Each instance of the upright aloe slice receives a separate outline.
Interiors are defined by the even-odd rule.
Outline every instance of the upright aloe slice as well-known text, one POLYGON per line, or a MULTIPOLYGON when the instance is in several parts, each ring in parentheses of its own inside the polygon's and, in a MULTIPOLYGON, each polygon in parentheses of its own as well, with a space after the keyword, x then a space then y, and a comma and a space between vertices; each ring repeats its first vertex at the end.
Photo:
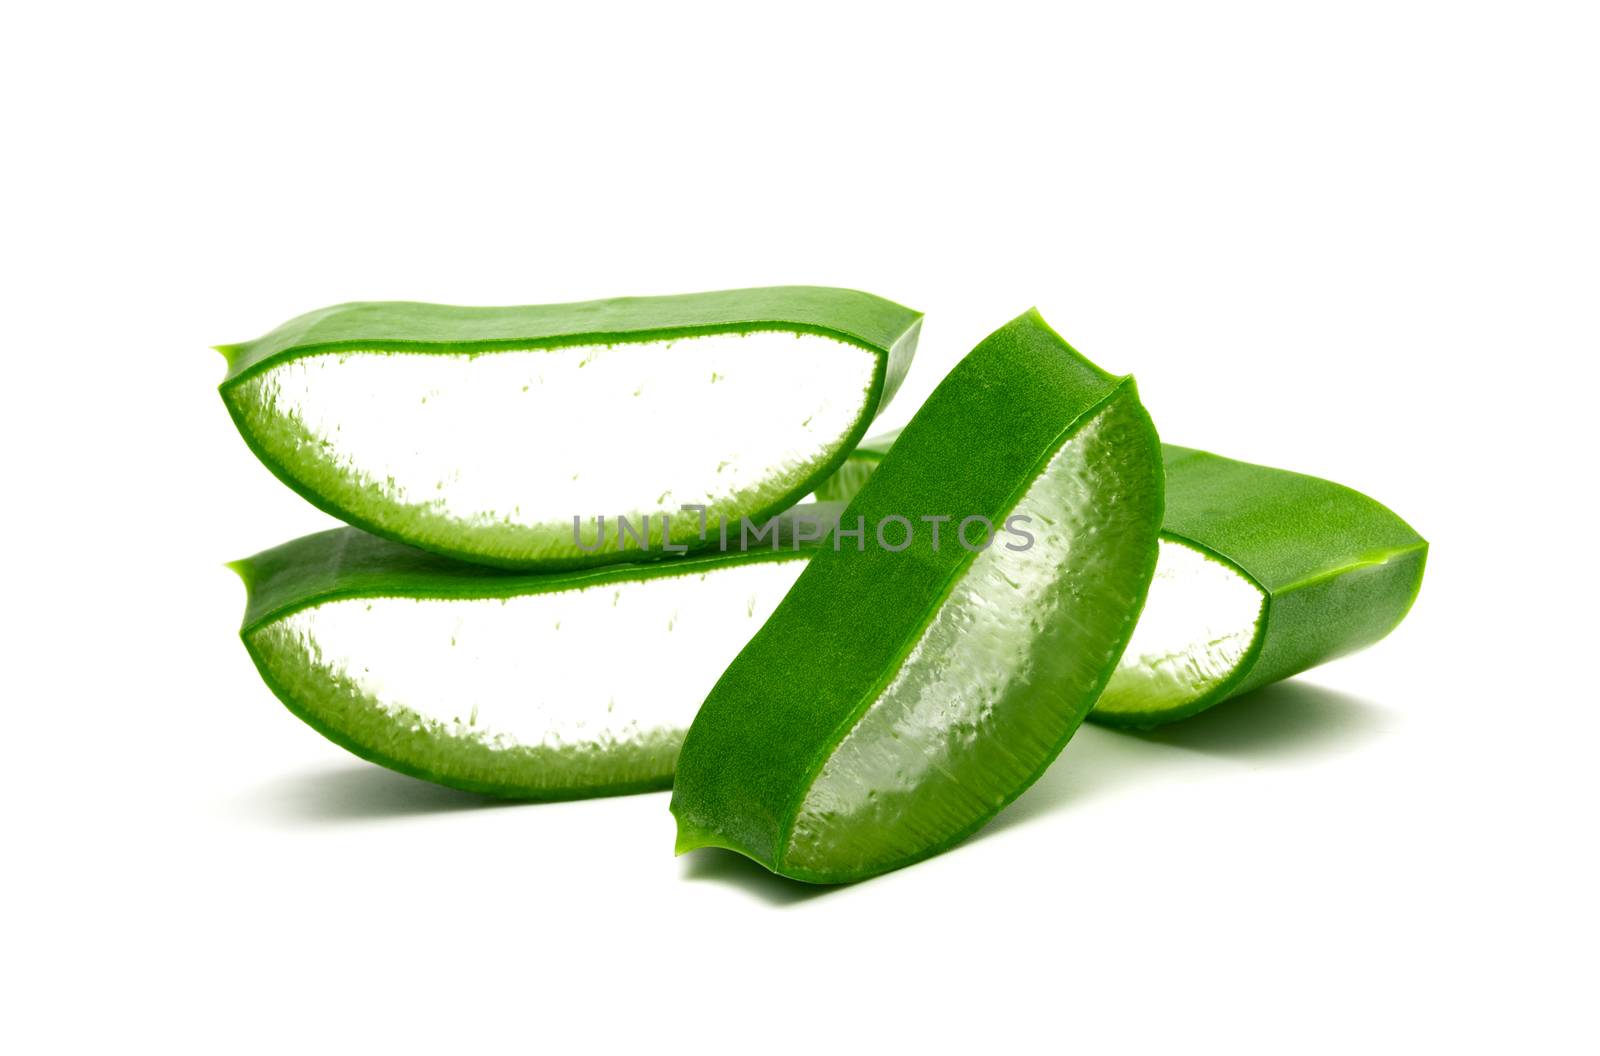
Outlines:
POLYGON ((348 527, 305 537, 235 564, 250 591, 241 637, 264 679, 289 709, 321 733, 359 756, 414 776, 469 790, 510 797, 554 799, 661 788, 670 782, 677 751, 695 710, 718 676, 791 586, 805 563, 792 524, 760 549, 546 574, 509 573, 440 558, 348 527))
POLYGON ((1137 618, 1154 567, 1161 510, 1161 468, 1156 436, 1130 379, 1114 378, 1080 357, 1031 311, 987 338, 952 371, 908 426, 895 449, 845 512, 833 546, 819 551, 785 600, 722 677, 696 717, 683 747, 672 801, 680 852, 709 845, 734 849, 785 875, 814 882, 847 882, 908 864, 952 845, 976 829, 1031 783, 1067 742, 1110 676, 1137 618), (979 553, 960 543, 983 544, 982 523, 1027 531, 1002 534, 979 553))
POLYGON ((644 539, 659 554, 665 529, 675 546, 702 542, 702 517, 681 507, 705 507, 705 517, 759 520, 794 503, 836 468, 898 386, 909 365, 920 326, 920 314, 863 292, 817 287, 781 287, 668 297, 630 298, 551 306, 472 308, 397 302, 350 303, 299 316, 257 341, 222 348, 230 363, 221 394, 246 442, 273 472, 316 505, 376 534, 470 561, 517 568, 583 567, 637 557, 644 539), (626 518, 633 536, 617 531, 618 517, 626 518), (602 538, 598 518, 612 525, 602 538))
MULTIPOLYGON (((1378 641, 1403 620, 1421 584, 1428 544, 1388 508, 1351 489, 1314 477, 1241 462, 1171 444, 1163 446, 1166 477, 1166 511, 1157 570, 1137 629, 1091 719, 1107 725, 1148 727, 1187 717, 1225 700, 1378 641)), ((899 436, 892 431, 863 441, 835 476, 817 488, 818 497, 847 501, 865 482, 899 436)))
POLYGON ((1147 727, 1190 716, 1219 702, 1378 641, 1402 621, 1420 589, 1428 544, 1391 510, 1356 491, 1322 479, 1229 459, 1169 444, 1163 449, 1167 475, 1166 508, 1160 563, 1143 618, 1092 718, 1107 725, 1147 727))

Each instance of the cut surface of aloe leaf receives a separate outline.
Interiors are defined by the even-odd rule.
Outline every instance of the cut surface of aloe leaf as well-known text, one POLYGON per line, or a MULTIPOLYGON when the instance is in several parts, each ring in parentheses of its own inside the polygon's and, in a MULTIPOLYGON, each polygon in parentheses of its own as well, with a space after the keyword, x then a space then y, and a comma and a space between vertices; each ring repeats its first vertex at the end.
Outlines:
POLYGON ((718 681, 685 739, 672 799, 680 852, 713 845, 739 851, 779 873, 811 882, 847 882, 905 865, 947 848, 975 830, 1032 782, 1066 743, 1110 676, 1134 626, 1154 566, 1161 509, 1161 465, 1155 433, 1129 378, 1114 378, 1079 356, 1032 311, 988 337, 941 383, 846 511, 832 545, 818 551, 785 600, 718 681), (985 517, 998 531, 985 549, 982 531, 957 539, 962 521, 985 517), (859 545, 845 534, 860 526, 866 535, 859 545), (918 530, 908 544, 899 518, 918 530), (943 526, 937 549, 929 529, 943 526))
POLYGON ((511 568, 556 569, 638 559, 640 548, 703 545, 700 506, 708 519, 760 520, 796 502, 836 468, 898 386, 914 352, 921 314, 862 292, 820 287, 780 287, 516 308, 473 308, 400 302, 350 303, 303 315, 256 341, 222 348, 230 366, 220 392, 246 443, 276 475, 320 507, 373 533, 458 558, 511 568), (616 518, 626 518, 632 533, 621 534, 616 518))
MULTIPOLYGON (((1158 565, 1139 624, 1091 718, 1106 725, 1149 727, 1188 717, 1222 701, 1376 642, 1402 621, 1420 588, 1428 544, 1392 511, 1360 493, 1325 480, 1165 444, 1166 511, 1158 565)), ((848 501, 893 448, 897 431, 864 440, 832 479, 818 486, 817 495, 848 501)))
POLYGON ((798 577, 807 557, 787 519, 777 546, 555 573, 514 573, 453 561, 346 527, 302 538, 234 564, 250 591, 241 637, 264 680, 290 710, 327 737, 365 759, 441 784, 505 797, 552 799, 631 792, 667 786, 685 730, 709 688, 798 577))

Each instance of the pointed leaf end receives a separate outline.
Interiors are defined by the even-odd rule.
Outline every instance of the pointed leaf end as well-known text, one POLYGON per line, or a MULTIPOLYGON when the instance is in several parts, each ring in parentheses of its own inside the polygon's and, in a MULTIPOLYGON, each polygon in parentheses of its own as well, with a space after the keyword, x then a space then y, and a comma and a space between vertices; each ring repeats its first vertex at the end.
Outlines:
POLYGON ((253 592, 255 581, 255 569, 251 559, 246 558, 224 563, 225 567, 237 575, 246 588, 247 592, 253 592))
POLYGON ((210 347, 223 356, 230 373, 243 350, 243 346, 239 344, 218 344, 210 347))

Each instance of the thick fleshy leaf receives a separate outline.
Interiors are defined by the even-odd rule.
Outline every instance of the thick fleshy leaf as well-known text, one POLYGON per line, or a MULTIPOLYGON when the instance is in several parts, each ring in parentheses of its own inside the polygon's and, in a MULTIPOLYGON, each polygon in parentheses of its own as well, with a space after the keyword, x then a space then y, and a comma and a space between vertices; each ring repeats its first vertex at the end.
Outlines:
POLYGON ((442 784, 505 797, 560 799, 666 787, 687 725, 714 681, 792 585, 820 528, 796 523, 812 509, 800 506, 756 548, 545 574, 507 572, 446 559, 347 527, 306 537, 234 564, 250 591, 241 637, 265 681, 292 712, 335 742, 368 760, 442 784))
POLYGON ((792 505, 837 467, 899 385, 915 348, 921 315, 868 293, 820 287, 782 287, 546 306, 474 308, 399 302, 350 303, 309 313, 250 343, 222 347, 230 366, 220 392, 247 445, 288 485, 334 516, 379 535, 466 560, 512 568, 549 570, 637 559, 640 545, 700 545, 700 517, 761 520, 792 505))
POLYGON ((1166 445, 1167 499, 1161 562, 1143 620, 1091 718, 1107 725, 1147 727, 1194 715, 1211 705, 1377 642, 1402 622, 1420 589, 1428 548, 1426 541, 1390 510, 1359 492, 1319 478, 1246 463, 1195 450, 1166 445))
POLYGON ((1079 356, 1031 311, 984 340, 943 381, 848 508, 831 547, 821 548, 775 613, 723 675, 697 716, 682 749, 672 803, 681 851, 710 845, 734 849, 785 875, 816 882, 841 882, 873 875, 939 852, 978 828, 1035 779, 1070 738, 1110 676, 1134 626, 1154 567, 1161 510, 1161 469, 1157 438, 1130 379, 1112 377, 1079 356))

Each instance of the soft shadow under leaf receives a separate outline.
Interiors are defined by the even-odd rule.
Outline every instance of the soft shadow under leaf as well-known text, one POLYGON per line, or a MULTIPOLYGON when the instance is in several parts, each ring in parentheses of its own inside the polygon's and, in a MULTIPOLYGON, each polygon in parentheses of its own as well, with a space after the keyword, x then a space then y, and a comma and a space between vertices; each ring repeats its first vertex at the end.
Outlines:
POLYGON ((1273 758, 1319 754, 1344 749, 1377 733, 1384 724, 1384 715, 1370 703, 1359 698, 1301 681, 1282 681, 1222 703, 1191 718, 1149 731, 1130 731, 1130 735, 1154 743, 1169 745, 1211 755, 1264 760, 1273 758))
POLYGON ((1304 682, 1283 681, 1223 703, 1190 718, 1149 731, 1120 731, 1086 724, 1042 778, 984 831, 991 834, 1094 799, 1119 785, 1143 780, 1166 769, 1185 765, 1184 755, 1232 759, 1256 764, 1344 752, 1378 733, 1386 723, 1383 713, 1368 701, 1304 682))
POLYGON ((836 886, 810 884, 776 875, 755 861, 735 852, 717 848, 701 848, 690 853, 684 857, 683 878, 692 881, 713 881, 742 889, 771 905, 781 907, 809 901, 844 888, 836 886))
POLYGON ((371 765, 351 765, 305 772, 278 779, 258 789, 251 797, 250 811, 277 823, 295 825, 360 822, 513 805, 513 801, 503 800, 440 786, 371 765))

